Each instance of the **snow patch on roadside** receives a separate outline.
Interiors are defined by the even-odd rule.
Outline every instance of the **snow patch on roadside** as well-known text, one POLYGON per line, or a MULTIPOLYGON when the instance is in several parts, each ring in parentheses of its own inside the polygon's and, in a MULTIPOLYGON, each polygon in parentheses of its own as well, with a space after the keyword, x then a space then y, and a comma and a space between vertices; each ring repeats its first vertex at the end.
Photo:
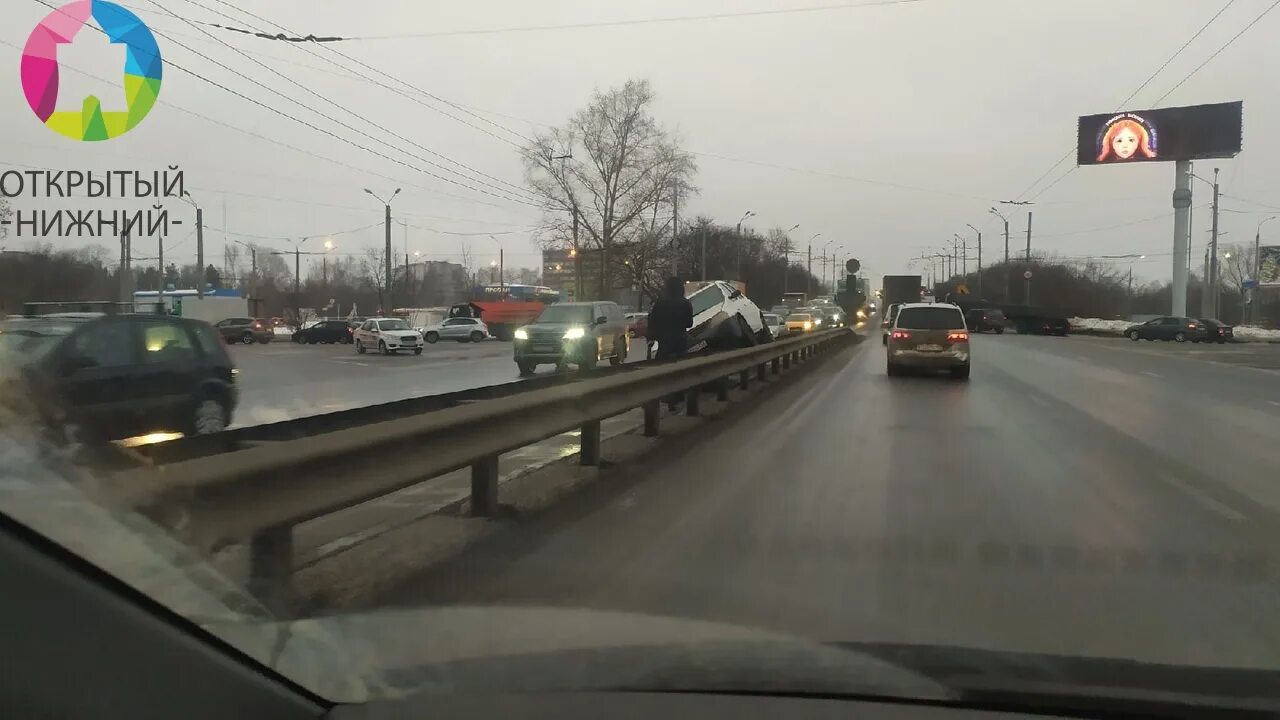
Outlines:
MULTIPOLYGON (((1125 330, 1137 323, 1127 320, 1113 320, 1094 318, 1084 318, 1074 317, 1069 320, 1073 331, 1092 334, 1105 335, 1123 336, 1125 330)), ((1246 326, 1233 326, 1234 339, 1238 342, 1273 342, 1280 343, 1280 330, 1246 326)))
POLYGON ((1263 328, 1248 326, 1238 326, 1234 328, 1234 335, 1237 340, 1251 342, 1280 342, 1280 330, 1263 328))

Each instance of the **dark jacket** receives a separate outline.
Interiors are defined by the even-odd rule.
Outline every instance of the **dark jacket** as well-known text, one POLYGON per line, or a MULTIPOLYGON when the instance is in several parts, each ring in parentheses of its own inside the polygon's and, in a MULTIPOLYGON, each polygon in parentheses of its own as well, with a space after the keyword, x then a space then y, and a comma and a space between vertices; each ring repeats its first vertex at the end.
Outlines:
POLYGON ((665 296, 656 300, 650 311, 648 319, 648 339, 658 343, 658 358, 679 356, 687 352, 688 342, 687 330, 693 326, 693 315, 691 303, 684 296, 665 296))

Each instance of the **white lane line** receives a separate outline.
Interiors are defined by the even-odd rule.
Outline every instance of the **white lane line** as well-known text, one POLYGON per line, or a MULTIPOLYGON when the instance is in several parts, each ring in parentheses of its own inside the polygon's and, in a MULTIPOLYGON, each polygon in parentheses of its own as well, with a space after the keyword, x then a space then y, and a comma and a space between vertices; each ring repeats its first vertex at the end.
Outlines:
POLYGON ((1033 402, 1041 406, 1047 408, 1051 406, 1046 400, 1039 396, 1035 395, 1031 395, 1030 398, 1033 402))
POLYGON ((1162 377, 1158 374, 1153 372, 1147 371, 1141 371, 1141 374, 1151 377, 1157 378, 1162 377))
POLYGON ((1244 515, 1216 500, 1197 488, 1174 476, 1162 473, 1161 477, 1170 484, 1179 489, 1203 507, 1232 521, 1239 522, 1246 520, 1244 515))
POLYGON ((1266 401, 1272 405, 1276 406, 1280 406, 1280 401, 1270 400, 1266 401))

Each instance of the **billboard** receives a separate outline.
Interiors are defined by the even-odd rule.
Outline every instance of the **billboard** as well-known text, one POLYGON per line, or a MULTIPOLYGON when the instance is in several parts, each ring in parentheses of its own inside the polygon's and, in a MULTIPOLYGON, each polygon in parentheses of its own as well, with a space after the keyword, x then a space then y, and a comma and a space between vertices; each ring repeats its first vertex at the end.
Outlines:
POLYGON ((1232 157, 1240 152, 1242 141, 1242 101, 1235 102, 1083 116, 1078 119, 1077 164, 1084 165, 1186 160, 1232 157))
POLYGON ((1280 246, 1264 246, 1259 248, 1259 274, 1258 281, 1261 286, 1273 286, 1280 287, 1280 246))

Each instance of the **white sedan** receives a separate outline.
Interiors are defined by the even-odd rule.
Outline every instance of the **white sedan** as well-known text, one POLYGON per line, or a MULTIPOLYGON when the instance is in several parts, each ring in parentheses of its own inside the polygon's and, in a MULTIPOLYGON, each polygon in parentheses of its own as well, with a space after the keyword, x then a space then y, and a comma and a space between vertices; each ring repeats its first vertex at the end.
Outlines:
POLYGON ((473 342, 480 342, 490 337, 489 331, 485 323, 478 319, 470 318, 450 318, 439 325, 422 328, 421 332, 426 342, 434 344, 440 340, 455 340, 460 343, 473 342))
POLYGON ((422 336, 404 320, 399 318, 374 318, 366 321, 353 331, 355 349, 360 355, 371 349, 376 349, 383 355, 395 354, 402 350, 412 350, 416 356, 423 352, 422 336))

